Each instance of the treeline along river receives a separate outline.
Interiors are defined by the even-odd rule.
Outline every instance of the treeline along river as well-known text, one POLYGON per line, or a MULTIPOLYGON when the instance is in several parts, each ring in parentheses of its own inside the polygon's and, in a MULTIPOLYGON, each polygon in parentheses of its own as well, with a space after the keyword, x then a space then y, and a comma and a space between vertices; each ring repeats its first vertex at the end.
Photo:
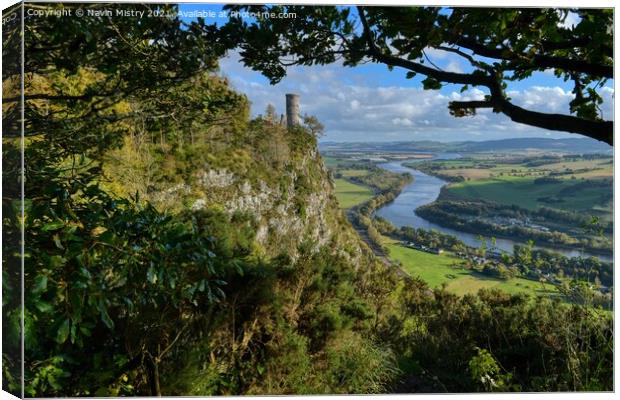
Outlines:
MULTIPOLYGON (((431 203, 436 200, 440 193, 442 187, 448 183, 441 179, 431 176, 420 171, 403 165, 405 163, 419 162, 421 159, 413 159, 379 164, 380 167, 393 172, 400 173, 409 172, 414 178, 413 182, 404 187, 400 195, 390 203, 377 210, 377 215, 388 220, 397 227, 408 226, 430 230, 434 229, 440 232, 455 236, 468 246, 477 247, 481 246, 478 235, 447 228, 429 221, 419 216, 414 211, 419 207, 431 203)), ((534 246, 537 248, 544 249, 562 254, 568 257, 574 257, 581 256, 585 257, 594 256, 606 262, 613 262, 613 258, 605 255, 597 255, 575 249, 554 248, 542 246, 534 246)), ((503 238, 496 238, 496 248, 511 253, 515 244, 525 244, 521 242, 503 238)), ((460 158, 460 154, 450 153, 440 153, 429 159, 441 159, 446 160, 460 158)), ((429 160, 428 157, 422 160, 429 160)))

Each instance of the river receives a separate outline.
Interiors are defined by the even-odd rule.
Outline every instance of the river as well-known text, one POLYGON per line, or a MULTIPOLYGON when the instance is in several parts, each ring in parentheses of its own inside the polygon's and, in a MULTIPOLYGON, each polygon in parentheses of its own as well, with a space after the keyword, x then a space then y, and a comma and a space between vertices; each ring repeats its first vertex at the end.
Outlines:
MULTIPOLYGON (((475 234, 456 230, 440 226, 416 215, 414 211, 418 207, 435 201, 439 195, 441 189, 447 182, 414 169, 405 166, 402 164, 432 159, 451 159, 460 158, 460 154, 450 153, 439 153, 431 158, 406 160, 379 164, 380 167, 393 172, 401 173, 408 172, 414 177, 413 182, 404 187, 401 193, 391 202, 377 210, 377 215, 388 220, 397 227, 408 226, 417 228, 432 229, 455 236, 469 246, 476 247, 482 245, 475 234)), ((535 248, 545 249, 571 257, 581 256, 585 257, 594 256, 606 262, 613 262, 612 256, 593 254, 576 250, 535 246, 535 248)), ((496 238, 496 248, 512 253, 514 244, 525 244, 521 242, 508 239, 496 238)))

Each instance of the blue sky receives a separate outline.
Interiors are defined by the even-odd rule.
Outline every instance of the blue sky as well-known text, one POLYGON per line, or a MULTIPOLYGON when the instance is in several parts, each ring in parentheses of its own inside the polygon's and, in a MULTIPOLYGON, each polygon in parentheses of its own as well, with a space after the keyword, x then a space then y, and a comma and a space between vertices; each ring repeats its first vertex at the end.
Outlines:
MULTIPOLYGON (((446 85, 438 91, 423 91, 420 76, 410 79, 405 78, 406 70, 398 68, 389 71, 385 65, 370 63, 352 67, 345 67, 337 63, 325 66, 292 67, 287 70, 287 75, 278 85, 271 85, 261 74, 243 66, 236 51, 220 61, 220 73, 229 78, 234 87, 247 95, 252 103, 252 115, 263 113, 268 104, 273 104, 279 112, 284 112, 284 93, 295 92, 301 95, 302 113, 314 114, 326 125, 326 135, 322 140, 337 141, 439 140, 443 141, 496 139, 516 137, 578 137, 574 135, 544 130, 512 122, 506 116, 493 113, 489 110, 480 110, 475 117, 455 118, 449 115, 447 107, 449 100, 478 100, 485 94, 476 87, 460 94, 461 85, 446 85)), ((550 71, 536 73, 527 80, 509 83, 508 93, 515 103, 524 107, 547 112, 568 113, 568 104, 572 98, 570 82, 555 78, 550 71)), ((432 49, 426 55, 440 68, 457 72, 467 72, 469 68, 458 56, 432 49)), ((207 23, 223 24, 227 20, 216 15, 223 9, 221 4, 180 4, 180 11, 214 11, 216 18, 206 18, 207 23)), ((613 112, 613 82, 608 82, 601 92, 605 102, 602 107, 604 118, 611 119, 613 112)))

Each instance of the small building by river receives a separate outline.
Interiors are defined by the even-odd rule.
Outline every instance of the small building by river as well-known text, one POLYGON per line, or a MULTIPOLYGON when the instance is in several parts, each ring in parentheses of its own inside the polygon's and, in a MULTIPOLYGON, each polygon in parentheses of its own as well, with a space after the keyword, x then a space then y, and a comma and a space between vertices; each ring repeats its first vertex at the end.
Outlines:
POLYGON ((443 250, 438 248, 431 248, 427 246, 410 242, 409 242, 404 241, 400 244, 406 247, 429 253, 438 255, 443 253, 443 250))

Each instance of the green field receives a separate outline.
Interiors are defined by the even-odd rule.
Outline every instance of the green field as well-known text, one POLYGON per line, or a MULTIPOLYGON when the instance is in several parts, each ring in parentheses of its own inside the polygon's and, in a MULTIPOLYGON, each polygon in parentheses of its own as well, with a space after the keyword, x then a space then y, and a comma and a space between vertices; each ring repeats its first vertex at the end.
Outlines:
POLYGON ((503 280, 490 277, 456 266, 458 259, 448 254, 436 255, 404 247, 391 240, 387 245, 391 259, 401 262, 403 270, 412 276, 420 278, 428 283, 430 287, 436 288, 445 283, 447 290, 458 295, 471 294, 477 293, 481 289, 498 289, 512 294, 521 293, 526 293, 534 296, 538 295, 557 296, 558 292, 555 286, 548 284, 544 286, 539 282, 521 278, 514 278, 507 280, 503 280))
POLYGON ((462 175, 459 170, 468 169, 477 169, 483 171, 488 171, 494 174, 501 173, 507 174, 514 173, 530 173, 546 174, 553 172, 557 172, 578 171, 584 169, 592 170, 596 175, 609 176, 613 176, 613 163, 611 163, 609 158, 604 158, 587 160, 581 159, 571 159, 533 166, 527 165, 527 161, 521 163, 517 163, 505 158, 491 158, 486 156, 473 159, 464 159, 444 160, 437 162, 432 162, 432 164, 440 164, 448 168, 441 171, 449 174, 452 170, 454 175, 462 175))
POLYGON ((364 169, 347 169, 341 171, 342 175, 346 177, 356 177, 365 176, 369 174, 369 171, 364 169))
POLYGON ((371 199, 373 196, 373 192, 370 188, 360 185, 352 183, 344 179, 335 179, 335 186, 336 196, 341 209, 347 209, 371 199))
POLYGON ((548 206, 550 204, 537 200, 546 197, 562 197, 563 202, 554 204, 553 208, 558 208, 577 211, 585 211, 590 209, 596 204, 600 202, 602 192, 600 188, 592 188, 575 191, 569 195, 561 195, 561 191, 575 185, 579 181, 567 180, 552 184, 534 184, 535 177, 520 177, 506 176, 487 179, 474 180, 451 184, 446 191, 446 196, 453 196, 465 199, 484 199, 507 205, 517 205, 521 207, 534 210, 542 206, 548 206))
POLYGON ((345 160, 342 160, 344 159, 333 157, 325 156, 321 157, 323 158, 324 164, 328 167, 336 167, 345 160))
POLYGON ((560 162, 533 166, 524 164, 504 163, 500 160, 451 160, 438 163, 444 167, 436 172, 445 175, 466 177, 466 181, 451 184, 444 190, 443 199, 451 198, 477 200, 483 199, 507 205, 515 205, 532 210, 543 206, 579 212, 592 212, 606 219, 610 218, 612 210, 608 195, 612 189, 611 184, 608 191, 603 187, 595 187, 585 188, 579 185, 589 180, 609 179, 613 177, 613 166, 608 159, 578 160, 567 159, 560 162), (540 184, 533 183, 536 179, 547 176, 552 173, 561 175, 553 175, 559 182, 540 184), (562 201, 554 202, 544 201, 545 198, 558 198, 562 201))

